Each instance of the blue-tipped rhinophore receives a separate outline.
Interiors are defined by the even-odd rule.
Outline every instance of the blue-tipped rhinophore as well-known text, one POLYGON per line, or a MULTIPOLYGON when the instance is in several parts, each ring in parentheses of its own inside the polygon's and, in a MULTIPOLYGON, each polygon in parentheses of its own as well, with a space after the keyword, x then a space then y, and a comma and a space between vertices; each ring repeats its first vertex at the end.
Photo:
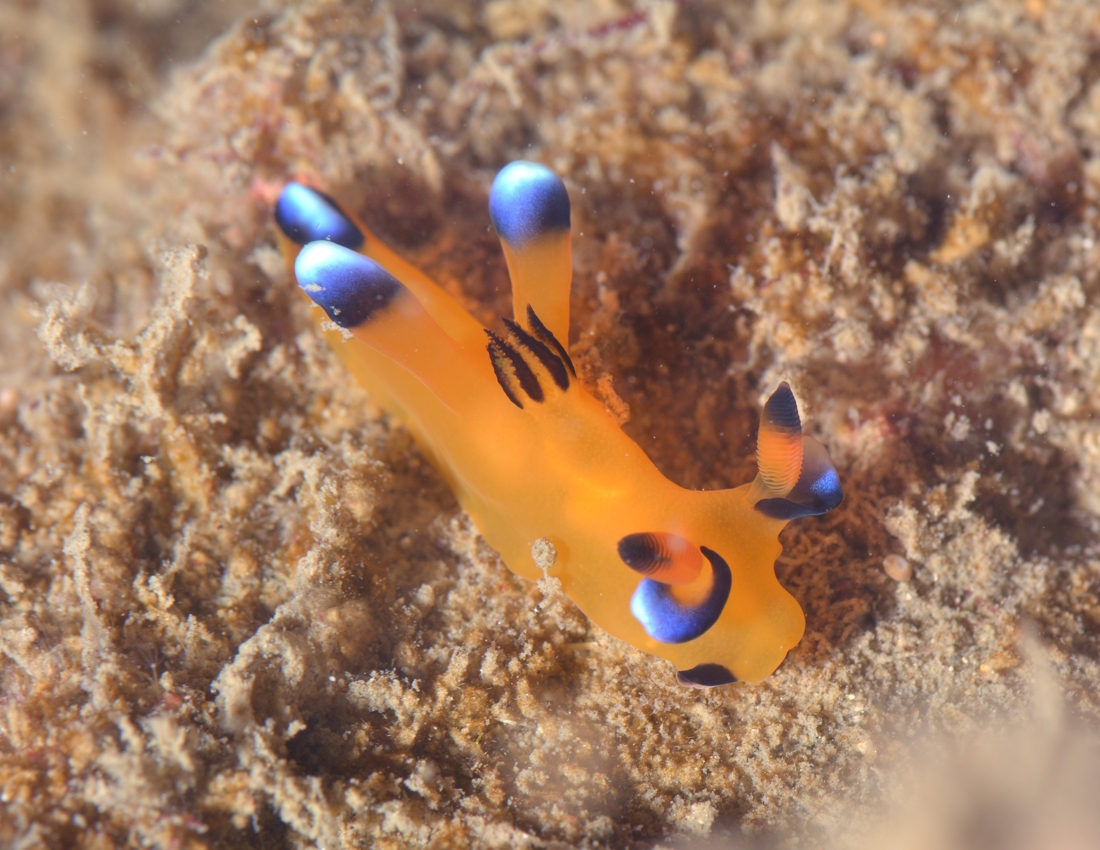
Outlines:
POLYGON ((712 565, 712 585, 707 597, 696 605, 685 605, 675 599, 672 586, 650 579, 642 579, 631 598, 630 609, 632 614, 642 625, 649 636, 662 643, 675 644, 687 642, 700 636, 710 629, 718 619, 728 599, 732 584, 732 576, 728 564, 715 552, 701 545, 700 550, 712 565))
POLYGON ((785 498, 762 499, 755 504, 755 509, 775 519, 788 520, 806 516, 821 515, 839 506, 843 498, 843 491, 839 478, 826 449, 814 439, 803 436, 803 462, 800 476, 794 487, 785 498))
POLYGON ((315 241, 306 245, 299 254, 295 263, 295 274, 299 285, 317 305, 321 306, 332 321, 346 329, 358 327, 369 321, 374 313, 385 308, 404 286, 373 260, 335 243, 326 241, 315 241))
POLYGON ((275 219, 278 226, 289 239, 299 245, 321 240, 328 241, 355 250, 359 249, 365 241, 363 233, 342 211, 333 200, 323 193, 298 183, 290 182, 284 188, 275 206, 275 219))
POLYGON ((525 161, 515 161, 504 167, 495 178, 491 189, 489 203, 491 220, 500 238, 511 245, 521 245, 552 231, 568 231, 570 227, 570 202, 564 183, 554 171, 541 164, 525 161))

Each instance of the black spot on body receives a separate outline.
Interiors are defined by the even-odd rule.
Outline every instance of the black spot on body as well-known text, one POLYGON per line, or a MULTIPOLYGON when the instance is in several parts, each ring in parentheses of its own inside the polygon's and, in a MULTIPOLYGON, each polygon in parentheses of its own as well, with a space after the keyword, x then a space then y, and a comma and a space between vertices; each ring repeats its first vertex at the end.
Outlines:
POLYGON ((623 537, 618 543, 617 548, 619 556, 628 567, 643 575, 650 575, 670 560, 662 545, 661 539, 657 535, 650 533, 635 533, 623 537))
POLYGON ((565 347, 544 324, 537 315, 532 306, 528 304, 526 310, 528 324, 533 335, 542 342, 556 351, 572 375, 576 377, 574 365, 565 347))
POLYGON ((684 671, 677 671, 677 678, 680 684, 699 688, 709 688, 737 682, 736 678, 725 666, 715 663, 704 663, 684 671))

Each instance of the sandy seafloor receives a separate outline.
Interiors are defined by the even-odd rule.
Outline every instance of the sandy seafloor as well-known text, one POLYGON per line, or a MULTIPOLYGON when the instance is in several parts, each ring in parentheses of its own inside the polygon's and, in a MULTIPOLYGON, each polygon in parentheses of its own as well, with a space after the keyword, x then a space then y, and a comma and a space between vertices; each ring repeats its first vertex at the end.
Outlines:
POLYGON ((1094 742, 1100 697, 1100 8, 1088 0, 956 3, 526 0, 262 4, 181 0, 6 0, 0 7, 0 839, 3 847, 667 847, 1086 848, 1100 843, 1100 769, 1094 742), (573 201, 575 271, 571 348, 581 376, 671 479, 691 488, 732 487, 751 479, 759 403, 780 379, 792 382, 810 431, 831 449, 847 494, 839 511, 788 526, 776 572, 807 612, 806 638, 767 681, 698 692, 677 687, 669 665, 606 636, 552 586, 512 578, 403 430, 370 402, 324 345, 275 250, 269 205, 291 176, 322 184, 493 327, 510 307, 505 266, 485 209, 492 175, 514 158, 539 159, 563 174, 573 201))

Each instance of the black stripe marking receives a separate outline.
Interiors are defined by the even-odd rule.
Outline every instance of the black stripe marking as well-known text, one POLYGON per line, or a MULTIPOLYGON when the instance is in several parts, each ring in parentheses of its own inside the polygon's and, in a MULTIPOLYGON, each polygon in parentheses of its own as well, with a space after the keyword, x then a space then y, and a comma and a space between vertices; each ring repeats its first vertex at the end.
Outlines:
POLYGON ((539 340, 556 351, 572 375, 576 377, 574 365, 565 347, 543 323, 536 314, 532 306, 528 304, 526 310, 527 320, 532 334, 539 340))
POLYGON ((545 395, 537 377, 520 354, 510 344, 486 328, 486 333, 490 339, 488 349, 492 363, 498 379, 510 400, 522 409, 523 406, 510 386, 509 378, 513 378, 526 395, 534 401, 540 403, 544 401, 545 395), (510 377, 505 366, 505 361, 512 372, 510 377))
POLYGON ((505 350, 496 337, 487 329, 490 339, 487 348, 492 366, 498 382, 508 399, 519 408, 523 410, 523 405, 519 398, 514 394, 510 386, 510 380, 505 365, 507 358, 505 350))
POLYGON ((568 390, 570 384, 568 371, 558 355, 545 344, 533 336, 512 320, 505 318, 504 322, 515 341, 533 354, 550 374, 554 381, 562 391, 568 390))

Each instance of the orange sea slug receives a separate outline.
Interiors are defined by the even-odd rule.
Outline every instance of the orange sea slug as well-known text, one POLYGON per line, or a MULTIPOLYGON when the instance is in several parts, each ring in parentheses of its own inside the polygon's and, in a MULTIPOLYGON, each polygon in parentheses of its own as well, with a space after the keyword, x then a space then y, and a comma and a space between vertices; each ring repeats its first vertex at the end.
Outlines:
POLYGON ((490 215, 503 246, 512 282, 514 314, 501 335, 484 329, 448 293, 395 254, 326 195, 294 182, 285 187, 275 209, 281 244, 302 289, 328 315, 321 327, 345 364, 382 405, 406 424, 483 534, 513 572, 532 580, 547 572, 591 619, 615 636, 676 664, 680 683, 702 688, 768 676, 802 636, 805 622, 801 608, 774 576, 779 531, 792 518, 823 513, 839 505, 843 491, 825 448, 803 433, 793 392, 783 382, 763 407, 758 444, 759 473, 752 483, 726 491, 691 491, 670 482, 577 380, 567 349, 571 277, 569 198, 561 178, 544 165, 514 161, 498 174, 490 195, 490 215), (534 545, 553 556, 536 563, 534 545))

